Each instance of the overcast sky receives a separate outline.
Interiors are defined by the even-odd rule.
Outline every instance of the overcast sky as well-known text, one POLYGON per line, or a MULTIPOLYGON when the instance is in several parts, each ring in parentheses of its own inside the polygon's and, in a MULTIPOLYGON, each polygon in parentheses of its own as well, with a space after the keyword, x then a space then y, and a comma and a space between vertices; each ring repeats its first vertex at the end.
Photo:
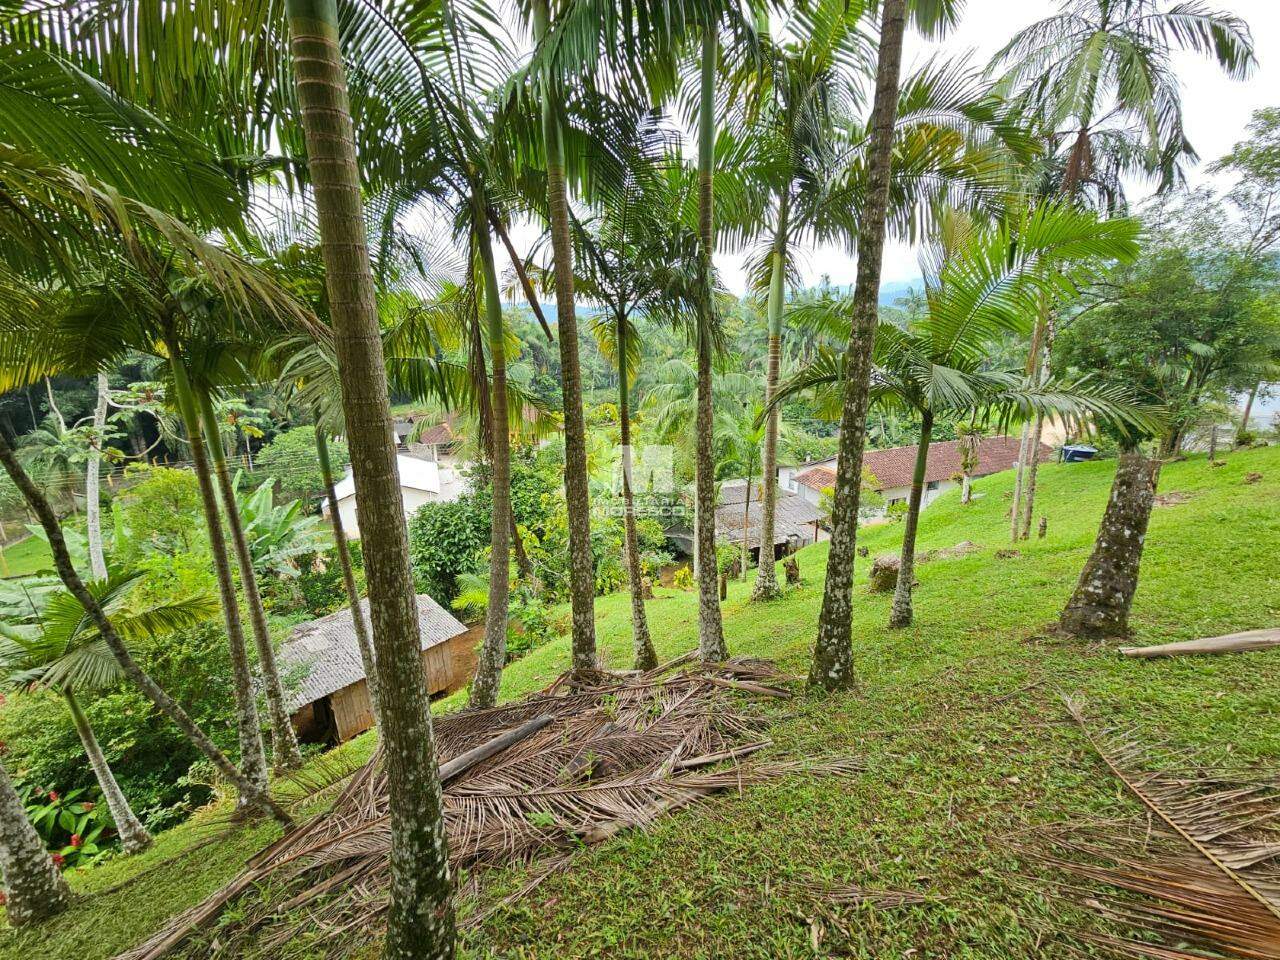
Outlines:
MULTIPOLYGON (((1252 29, 1259 67, 1248 81, 1231 81, 1206 59, 1180 53, 1175 60, 1182 87, 1185 129, 1202 160, 1201 168, 1189 171, 1192 185, 1208 179, 1202 167, 1230 150, 1245 134, 1245 127, 1255 109, 1280 104, 1280 0, 1208 0, 1211 7, 1241 15, 1252 29)), ((971 52, 975 66, 981 66, 1019 30, 1058 11, 1058 0, 966 0, 960 24, 942 41, 929 42, 908 32, 904 60, 904 77, 936 53, 951 58, 971 52)), ((836 285, 850 285, 855 277, 855 261, 837 248, 820 248, 804 251, 799 263, 806 284, 813 284, 826 273, 836 285)), ((917 252, 903 243, 886 244, 882 282, 914 280, 920 275, 917 252)), ((725 284, 738 294, 745 292, 744 254, 720 253, 715 260, 725 284)), ((513 231, 516 244, 522 251, 536 240, 537 229, 521 224, 513 231)), ((1139 181, 1125 186, 1130 202, 1138 202, 1150 194, 1152 187, 1139 181)), ((503 251, 498 251, 500 272, 508 265, 503 251)))
MULTIPOLYGON (((1206 59, 1180 54, 1175 61, 1182 84, 1185 129, 1202 160, 1202 166, 1228 152, 1245 134, 1245 128, 1254 109, 1280 104, 1280 2, 1276 0, 1211 0, 1210 6, 1243 17, 1252 29, 1259 67, 1248 81, 1231 81, 1206 59)), ((1058 11, 1059 3, 1043 0, 967 0, 960 26, 941 42, 930 43, 908 33, 905 52, 904 75, 938 51, 949 57, 972 51, 977 64, 984 64, 1016 31, 1058 11)), ((819 248, 808 255, 803 271, 807 283, 815 283, 824 272, 839 286, 854 281, 854 260, 837 249, 819 248)), ((910 280, 920 276, 916 252, 905 244, 886 244, 883 282, 910 280)), ((716 259, 727 286, 740 294, 745 288, 741 256, 721 254, 716 259)), ((1150 187, 1138 181, 1127 186, 1129 200, 1138 201, 1150 193, 1150 187)), ((1203 182, 1208 176, 1201 171, 1191 171, 1191 183, 1203 182)))

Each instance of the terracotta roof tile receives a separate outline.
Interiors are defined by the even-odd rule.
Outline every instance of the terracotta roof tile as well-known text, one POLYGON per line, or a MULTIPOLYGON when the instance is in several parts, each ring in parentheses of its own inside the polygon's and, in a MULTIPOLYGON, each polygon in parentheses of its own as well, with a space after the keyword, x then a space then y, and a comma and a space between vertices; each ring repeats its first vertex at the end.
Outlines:
MULTIPOLYGON (((878 450, 868 450, 864 456, 864 466, 876 477, 880 490, 910 486, 917 454, 917 445, 878 450)), ((979 464, 973 475, 981 477, 1013 468, 1017 463, 1020 441, 1013 436, 984 437, 978 447, 979 464)), ((939 441, 930 445, 925 477, 926 482, 939 482, 960 474, 960 441, 939 441)), ((835 485, 835 466, 817 465, 796 476, 796 481, 815 491, 835 485)), ((1051 458, 1053 451, 1049 446, 1041 444, 1041 461, 1051 458)))

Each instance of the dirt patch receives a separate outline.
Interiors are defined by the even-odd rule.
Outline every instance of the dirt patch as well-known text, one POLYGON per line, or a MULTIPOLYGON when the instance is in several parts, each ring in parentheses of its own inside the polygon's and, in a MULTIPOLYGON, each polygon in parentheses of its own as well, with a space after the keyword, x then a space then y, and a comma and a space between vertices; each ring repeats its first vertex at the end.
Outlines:
POLYGON ((1022 556, 1021 552, 1019 550, 1011 548, 1005 548, 996 551, 994 555, 997 559, 1016 559, 1022 556))
POLYGON ((964 557, 980 550, 980 546, 969 540, 965 540, 948 547, 930 550, 918 555, 917 562, 929 562, 934 560, 964 557))
POLYGON ((1192 499, 1192 495, 1186 492, 1178 491, 1173 491, 1156 495, 1154 499, 1154 505, 1157 507, 1166 507, 1180 505, 1190 502, 1192 499))
POLYGON ((1251 472, 1246 475, 1243 481, 1246 484, 1255 484, 1259 482, 1263 479, 1263 474, 1256 472, 1251 472))

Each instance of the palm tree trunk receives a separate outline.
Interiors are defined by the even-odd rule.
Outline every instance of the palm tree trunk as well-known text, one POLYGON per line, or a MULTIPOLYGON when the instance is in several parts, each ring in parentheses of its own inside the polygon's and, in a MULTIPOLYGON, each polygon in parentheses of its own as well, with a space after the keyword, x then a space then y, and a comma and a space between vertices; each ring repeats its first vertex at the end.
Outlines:
MULTIPOLYGON (((1024 499, 1026 486, 1027 466, 1033 449, 1031 441, 1033 430, 1032 421, 1026 421, 1022 427, 1018 459, 1016 469, 1010 515, 1010 541, 1015 542, 1019 539, 1024 507, 1024 499)), ((1026 361, 1026 375, 1031 378, 1039 379, 1040 365, 1041 345, 1044 334, 1047 312, 1047 304, 1041 299, 1040 312, 1034 327, 1026 361)))
POLYGON ((235 491, 229 471, 218 422, 210 396, 206 388, 198 391, 198 400, 207 446, 238 565, 255 644, 270 723, 273 766, 277 773, 295 769, 303 764, 295 732, 290 721, 265 613, 235 491))
POLYGON ((649 631, 645 609, 643 584, 636 524, 632 481, 633 465, 633 453, 631 444, 630 397, 626 365, 627 349, 627 323, 625 317, 619 317, 617 324, 617 349, 619 380, 619 402, 620 436, 622 451, 622 488, 624 507, 624 546, 629 583, 633 631, 633 667, 637 670, 651 670, 659 664, 649 631))
POLYGON ((100 471, 102 456, 102 439, 105 427, 109 396, 107 374, 100 372, 97 376, 97 401, 94 409, 93 422, 94 440, 89 452, 86 479, 86 531, 91 570, 94 579, 101 580, 107 577, 101 525, 100 482, 100 471))
POLYGON ((344 587, 348 600, 373 714, 377 723, 381 726, 381 710, 375 658, 351 561, 348 543, 340 512, 337 507, 332 465, 326 432, 317 416, 316 431, 316 443, 317 455, 328 504, 336 554, 342 575, 344 587))
POLYGON ((1121 452, 1111 492, 1093 551, 1082 572, 1074 592, 1060 616, 1060 627, 1070 635, 1093 638, 1127 636, 1130 607, 1137 588, 1144 543, 1154 501, 1160 466, 1160 460, 1148 460, 1139 449, 1121 452))
POLYGON ((905 0, 884 0, 869 152, 868 187, 858 240, 859 254, 853 308, 853 320, 845 360, 849 378, 844 389, 836 481, 832 509, 832 536, 814 654, 808 680, 810 686, 830 690, 846 688, 854 683, 851 641, 852 586, 863 454, 865 447, 871 361, 878 315, 878 302, 889 189, 889 182, 905 21, 905 0))
POLYGON ((780 410, 770 406, 777 390, 780 372, 782 316, 784 306, 787 232, 787 200, 785 194, 780 203, 779 222, 772 258, 771 279, 768 306, 768 350, 765 391, 766 403, 766 425, 762 470, 763 486, 761 510, 759 566, 751 600, 766 600, 776 598, 780 593, 772 548, 766 555, 763 545, 774 541, 777 488, 777 451, 780 410))
MULTIPOLYGON (((1038 468, 1040 460, 1044 419, 1043 413, 1037 413, 1032 431, 1028 455, 1029 462, 1024 491, 1025 507, 1020 538, 1024 540, 1029 539, 1034 515, 1038 468)), ((1042 309, 1041 322, 1040 349, 1036 357, 1036 366, 1034 372, 1037 383, 1042 384, 1051 376, 1050 362, 1054 333, 1054 325, 1046 304, 1042 309)))
POLYGON ((146 849, 152 844, 152 838, 132 810, 112 771, 89 722, 72 691, 62 690, 75 726, 112 818, 126 854, 134 854, 146 849))
POLYGON ((483 709, 496 705, 506 656, 509 603, 510 540, 512 518, 510 482, 510 431, 506 380, 505 337, 499 288, 483 194, 476 190, 474 225, 483 274, 487 335, 490 350, 492 381, 491 415, 492 419, 491 455, 492 502, 490 576, 484 639, 470 692, 470 706, 483 709))
POLYGON ((240 750, 241 768, 246 776, 265 791, 267 784, 267 765, 262 739, 253 681, 221 519, 206 452, 195 397, 176 343, 169 342, 168 347, 175 386, 175 398, 188 435, 193 466, 198 482, 231 657, 233 688, 236 705, 236 720, 240 750))
POLYGON ((0 461, 38 519, 46 534, 55 568, 63 584, 83 607, 127 679, 136 686, 159 711, 173 722, 189 740, 242 795, 286 826, 291 825, 291 819, 270 797, 260 783, 239 770, 203 732, 181 706, 139 667, 108 618, 75 569, 55 512, 46 497, 37 489, 19 463, 9 442, 0 431, 0 461))
POLYGON ((1261 385, 1260 382, 1254 384, 1247 398, 1242 414, 1240 424, 1239 431, 1244 432, 1248 431, 1253 407, 1261 385))
POLYGON ((904 527, 898 576, 889 621, 889 628, 904 628, 911 625, 913 619, 912 598, 914 583, 914 565, 916 540, 924 492, 929 450, 933 426, 933 414, 926 410, 922 416, 921 429, 904 527))
POLYGON ((1043 413, 1037 413, 1030 433, 1027 457, 1028 463, 1024 484, 1024 500, 1023 513, 1020 519, 1021 527, 1019 533, 1019 539, 1028 540, 1033 522, 1038 470, 1044 423, 1043 413))
MULTIPOLYGON (((590 505, 577 326, 574 298, 573 258, 563 151, 559 122, 559 101, 550 78, 543 78, 542 127, 547 165, 548 211, 552 241, 564 417, 565 477, 570 557, 570 596, 572 612, 572 661, 574 669, 589 669, 598 666, 594 621, 595 576, 590 533, 590 505)), ((549 0, 534 0, 535 39, 541 41, 550 29, 549 0)))
MULTIPOLYGON (((750 542, 747 534, 749 525, 751 496, 751 488, 753 480, 749 469, 745 488, 743 534, 741 563, 743 580, 747 578, 750 565, 750 542)), ((759 555, 764 556, 764 541, 761 537, 759 544, 759 555)))
POLYGON ((389 793, 391 896, 383 956, 391 960, 450 960, 455 954, 456 927, 429 698, 424 681, 418 621, 392 429, 384 359, 360 193, 359 172, 334 0, 286 0, 292 59, 314 193, 365 556, 369 606, 382 709, 381 735, 389 793))
POLYGON ((34 827, 27 818, 23 804, 14 787, 4 766, 0 762, 0 877, 5 887, 7 919, 12 926, 19 927, 57 915, 71 904, 70 890, 34 827))
POLYGON ((699 604, 698 632, 700 654, 703 662, 722 662, 728 658, 719 603, 716 554, 712 384, 711 367, 715 318, 712 259, 714 250, 714 216, 713 197, 715 118, 715 74, 718 58, 718 36, 715 24, 704 27, 702 50, 699 125, 699 175, 700 299, 697 336, 695 498, 695 536, 697 541, 699 604))

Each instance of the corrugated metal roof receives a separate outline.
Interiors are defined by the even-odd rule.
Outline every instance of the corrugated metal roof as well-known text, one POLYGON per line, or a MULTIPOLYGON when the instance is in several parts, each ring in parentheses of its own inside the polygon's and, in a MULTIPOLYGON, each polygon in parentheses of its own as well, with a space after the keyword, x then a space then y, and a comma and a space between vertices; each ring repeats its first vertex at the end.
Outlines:
MULTIPOLYGON (((326 617, 297 626, 281 648, 279 656, 281 673, 290 680, 300 675, 301 681, 289 697, 288 708, 291 712, 363 679, 365 675, 350 610, 346 608, 326 617)), ((421 649, 425 650, 465 632, 467 628, 427 594, 419 594, 417 598, 421 649)), ((368 602, 367 598, 361 600, 362 611, 368 624, 368 602)))
MULTIPOLYGON (((821 513, 813 504, 801 497, 779 489, 775 503, 775 543, 783 543, 793 534, 809 537, 813 534, 812 524, 821 518, 821 513)), ((716 529, 718 537, 732 543, 740 544, 743 538, 744 518, 750 547, 758 545, 762 515, 762 502, 754 497, 749 506, 749 514, 744 517, 748 507, 744 501, 718 507, 716 511, 716 529)))

